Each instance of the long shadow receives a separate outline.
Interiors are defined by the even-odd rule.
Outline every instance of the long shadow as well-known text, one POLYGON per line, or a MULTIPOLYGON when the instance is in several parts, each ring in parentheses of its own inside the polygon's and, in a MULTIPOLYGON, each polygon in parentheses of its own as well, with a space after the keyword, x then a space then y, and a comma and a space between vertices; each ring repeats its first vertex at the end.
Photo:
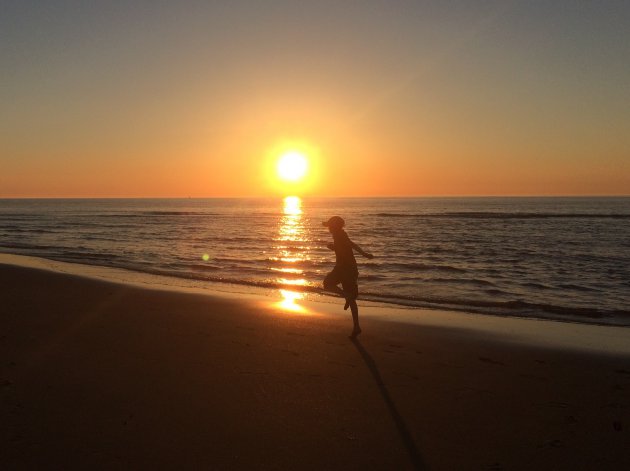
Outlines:
POLYGON ((417 448, 414 440, 404 420, 400 414, 396 406, 391 397, 374 360, 357 338, 351 339, 372 375, 389 410, 391 416, 397 428, 403 442, 409 454, 412 464, 416 470, 428 470, 417 448))

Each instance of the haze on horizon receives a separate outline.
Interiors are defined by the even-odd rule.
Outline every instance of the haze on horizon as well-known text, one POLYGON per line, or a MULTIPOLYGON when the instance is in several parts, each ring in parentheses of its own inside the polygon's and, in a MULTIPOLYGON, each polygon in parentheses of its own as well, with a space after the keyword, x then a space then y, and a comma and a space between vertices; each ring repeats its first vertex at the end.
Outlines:
POLYGON ((0 10, 0 100, 0 197, 159 197, 266 196, 287 192, 268 170, 280 149, 296 147, 308 152, 312 183, 296 192, 326 196, 514 195, 622 195, 630 190, 630 3, 622 1, 582 2, 565 1, 387 2, 286 2, 227 2, 222 6, 200 2, 58 2, 5 1, 0 10))

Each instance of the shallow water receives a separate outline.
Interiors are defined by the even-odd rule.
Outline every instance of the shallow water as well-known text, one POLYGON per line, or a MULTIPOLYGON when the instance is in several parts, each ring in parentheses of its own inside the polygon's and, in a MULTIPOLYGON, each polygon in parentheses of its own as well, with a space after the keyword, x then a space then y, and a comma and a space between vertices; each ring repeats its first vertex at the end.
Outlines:
POLYGON ((87 200, 0 200, 0 251, 203 280, 274 287, 299 291, 319 291, 322 279, 334 264, 334 255, 325 246, 332 239, 320 222, 337 213, 347 220, 347 232, 356 243, 377 256, 372 261, 358 257, 362 298, 411 306, 436 307, 510 316, 530 316, 625 324, 630 324, 630 198, 362 198, 342 199, 288 198, 284 199, 134 199, 87 200))

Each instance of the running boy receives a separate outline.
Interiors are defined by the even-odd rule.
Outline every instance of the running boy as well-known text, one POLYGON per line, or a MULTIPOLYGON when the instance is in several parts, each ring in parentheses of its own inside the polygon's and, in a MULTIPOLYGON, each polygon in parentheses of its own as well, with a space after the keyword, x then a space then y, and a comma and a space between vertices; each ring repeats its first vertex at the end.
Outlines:
POLYGON ((333 237, 333 242, 327 245, 328 248, 335 251, 336 257, 336 264, 332 271, 326 276, 323 283, 325 290, 335 292, 346 299, 344 310, 351 309, 354 327, 350 337, 354 338, 361 333, 358 316, 358 307, 356 301, 358 294, 358 273, 357 264, 354 255, 354 250, 369 259, 373 259, 373 255, 364 251, 356 244, 351 241, 346 233, 343 229, 345 222, 340 216, 334 216, 321 224, 328 228, 333 237), (340 282, 343 289, 339 288, 340 282))

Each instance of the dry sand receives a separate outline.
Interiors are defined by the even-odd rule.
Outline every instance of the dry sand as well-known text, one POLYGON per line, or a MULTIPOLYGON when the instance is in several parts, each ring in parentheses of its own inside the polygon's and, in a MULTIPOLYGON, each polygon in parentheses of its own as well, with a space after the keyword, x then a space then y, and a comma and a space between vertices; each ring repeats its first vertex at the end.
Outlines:
POLYGON ((488 317, 462 315, 471 328, 450 322, 439 323, 440 314, 417 310, 414 315, 434 320, 412 324, 383 320, 364 309, 363 334, 356 343, 347 339, 352 320, 339 306, 311 302, 304 312, 291 312, 255 295, 223 296, 160 290, 5 264, 0 269, 0 469, 432 469, 437 470, 630 469, 630 329, 519 320, 502 330, 480 328, 488 317), (529 342, 519 337, 520 327, 530 333, 553 331, 559 341, 529 342), (589 348, 569 348, 559 340, 579 328, 589 348))

